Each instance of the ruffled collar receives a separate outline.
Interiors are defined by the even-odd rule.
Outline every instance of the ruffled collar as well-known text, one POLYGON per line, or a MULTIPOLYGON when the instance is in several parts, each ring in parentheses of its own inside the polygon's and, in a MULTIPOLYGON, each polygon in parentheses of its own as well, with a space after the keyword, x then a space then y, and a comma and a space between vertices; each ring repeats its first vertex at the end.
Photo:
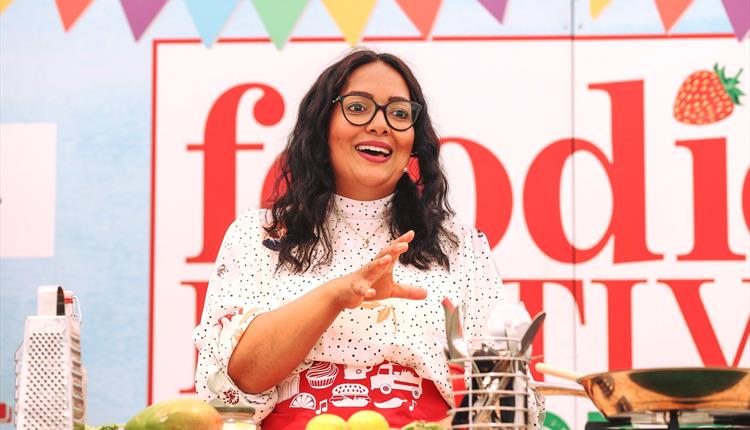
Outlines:
POLYGON ((376 220, 385 218, 389 206, 394 195, 392 194, 378 200, 364 201, 356 200, 348 198, 335 194, 334 197, 334 209, 338 215, 348 219, 376 220))

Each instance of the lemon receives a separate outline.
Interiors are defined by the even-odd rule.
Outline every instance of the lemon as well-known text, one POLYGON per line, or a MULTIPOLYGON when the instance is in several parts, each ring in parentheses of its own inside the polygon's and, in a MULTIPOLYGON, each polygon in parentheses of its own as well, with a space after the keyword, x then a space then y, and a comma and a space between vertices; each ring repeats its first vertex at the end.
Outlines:
POLYGON ((349 418, 347 422, 349 430, 389 430, 390 428, 388 422, 382 415, 375 411, 367 410, 363 410, 355 413, 349 418))
POLYGON ((305 430, 347 430, 347 422, 342 418, 336 415, 330 414, 321 414, 311 419, 306 425, 305 430))

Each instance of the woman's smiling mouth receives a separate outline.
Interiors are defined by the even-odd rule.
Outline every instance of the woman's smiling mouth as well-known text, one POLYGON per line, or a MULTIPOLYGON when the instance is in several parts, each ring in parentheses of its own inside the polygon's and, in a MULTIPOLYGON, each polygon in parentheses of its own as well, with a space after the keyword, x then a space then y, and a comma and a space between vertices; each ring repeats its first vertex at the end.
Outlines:
POLYGON ((374 141, 368 141, 357 144, 355 148, 360 156, 370 161, 378 163, 383 163, 389 160, 393 152, 391 146, 382 142, 374 141))

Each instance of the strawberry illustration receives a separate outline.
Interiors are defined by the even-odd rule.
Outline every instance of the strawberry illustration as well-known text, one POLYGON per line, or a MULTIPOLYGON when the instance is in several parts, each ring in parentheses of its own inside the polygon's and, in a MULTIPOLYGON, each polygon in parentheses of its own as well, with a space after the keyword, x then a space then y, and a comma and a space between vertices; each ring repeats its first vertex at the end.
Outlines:
POLYGON ((704 125, 718 122, 731 114, 735 105, 739 105, 739 97, 744 94, 737 86, 740 73, 742 69, 732 78, 725 77, 725 67, 719 68, 717 63, 712 71, 702 70, 693 73, 687 77, 680 87, 675 100, 673 114, 675 119, 685 124, 704 125))

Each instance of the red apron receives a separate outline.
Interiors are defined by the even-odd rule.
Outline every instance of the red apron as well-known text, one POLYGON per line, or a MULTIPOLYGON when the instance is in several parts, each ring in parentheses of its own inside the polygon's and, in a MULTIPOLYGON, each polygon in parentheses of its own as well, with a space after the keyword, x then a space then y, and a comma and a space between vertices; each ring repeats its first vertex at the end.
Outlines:
POLYGON ((323 362, 314 362, 309 369, 285 381, 278 387, 279 399, 273 411, 262 422, 262 430, 293 429, 303 429, 309 420, 321 413, 331 413, 339 416, 346 420, 354 413, 361 410, 375 410, 386 418, 391 427, 401 427, 416 420, 439 421, 446 417, 449 407, 432 381, 419 377, 413 369, 389 362, 385 362, 372 367, 359 367, 323 362))

